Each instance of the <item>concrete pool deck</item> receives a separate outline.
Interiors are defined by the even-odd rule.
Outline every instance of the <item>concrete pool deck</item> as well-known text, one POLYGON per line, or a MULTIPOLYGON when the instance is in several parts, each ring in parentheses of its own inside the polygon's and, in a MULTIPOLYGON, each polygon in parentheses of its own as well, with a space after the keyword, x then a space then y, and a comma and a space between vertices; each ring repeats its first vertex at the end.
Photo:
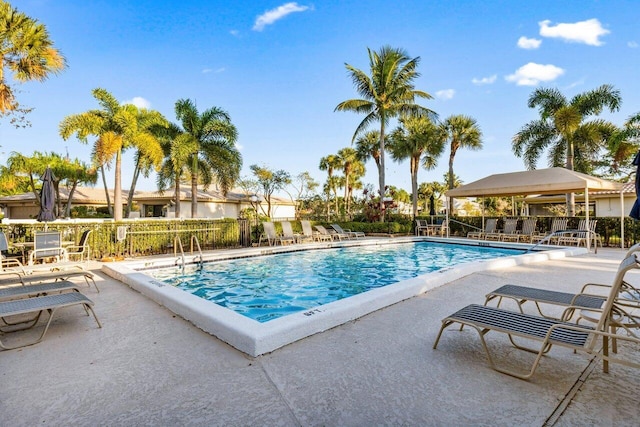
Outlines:
MULTIPOLYGON (((507 282, 576 292, 584 282, 609 283, 625 251, 618 249, 598 249, 598 253, 474 273, 433 290, 253 359, 197 328, 156 303, 100 272, 100 263, 93 263, 101 293, 83 287, 83 292, 95 302, 95 310, 103 324, 102 330, 76 306, 59 312, 43 342, 17 350, 0 351, 0 424, 13 426, 40 425, 270 425, 286 426, 451 425, 637 425, 640 413, 636 392, 640 389, 639 370, 612 364, 609 375, 602 373, 600 364, 592 364, 587 356, 559 348, 552 349, 531 381, 522 381, 489 369, 475 330, 448 328, 437 350, 431 350, 442 319, 468 303, 482 303, 486 293, 507 282)), ((488 334, 489 344, 497 354, 528 365, 533 356, 514 349, 503 336, 488 334)), ((622 356, 640 362, 640 349, 623 346, 618 350, 622 356)), ((633 272, 632 283, 640 283, 640 275, 633 272)), ((4 337, 11 343, 25 335, 4 337)))

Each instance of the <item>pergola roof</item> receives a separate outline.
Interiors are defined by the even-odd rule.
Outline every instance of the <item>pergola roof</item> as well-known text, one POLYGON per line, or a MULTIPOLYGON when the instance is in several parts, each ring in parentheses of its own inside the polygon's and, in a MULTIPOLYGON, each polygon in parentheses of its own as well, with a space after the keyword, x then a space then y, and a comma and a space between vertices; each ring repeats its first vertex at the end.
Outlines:
POLYGON ((446 196, 451 197, 498 196, 505 196, 539 194, 558 194, 572 192, 581 192, 603 191, 607 190, 620 191, 624 184, 610 181, 558 167, 552 168, 492 175, 446 192, 446 196))

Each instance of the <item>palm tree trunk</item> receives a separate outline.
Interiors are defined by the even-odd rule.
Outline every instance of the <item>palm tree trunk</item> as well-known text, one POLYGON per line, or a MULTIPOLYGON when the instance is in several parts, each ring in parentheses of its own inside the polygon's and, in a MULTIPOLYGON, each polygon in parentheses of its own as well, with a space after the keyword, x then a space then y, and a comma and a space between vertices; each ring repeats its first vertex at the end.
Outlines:
POLYGON ((180 177, 177 173, 175 179, 175 209, 174 207, 175 218, 180 218, 181 213, 180 210, 180 194, 181 190, 180 183, 180 177))
MULTIPOLYGON (((455 156, 455 150, 452 148, 449 159, 449 170, 448 183, 448 187, 450 190, 454 188, 454 179, 453 164, 455 156)), ((448 209, 449 215, 453 215, 453 199, 449 197, 449 204, 448 209)))
POLYGON ((197 194, 198 172, 197 170, 198 166, 197 161, 199 160, 194 156, 192 167, 191 186, 191 217, 196 219, 197 215, 197 194))
POLYGON ((381 122, 380 135, 380 154, 379 181, 380 203, 380 212, 381 210, 380 222, 385 222, 385 207, 384 203, 385 191, 385 160, 384 162, 385 144, 384 134, 385 128, 385 117, 383 116, 379 118, 381 122))
POLYGON ((410 161, 411 184, 412 188, 412 203, 413 219, 415 219, 417 215, 418 199, 418 165, 419 159, 412 157, 410 161))
POLYGON ((123 213, 122 208, 122 184, 121 186, 122 176, 121 164, 122 156, 122 151, 121 149, 116 152, 115 172, 114 199, 114 207, 113 216, 115 221, 121 221, 123 213))
POLYGON ((139 158, 135 165, 134 172, 131 187, 129 191, 125 213, 124 217, 129 218, 133 201, 134 194, 138 179, 140 174, 139 158))
POLYGON ((111 216, 113 216, 113 207, 111 203, 110 196, 107 183, 106 176, 104 169, 104 164, 100 165, 100 170, 104 188, 105 192, 105 196, 107 203, 108 211, 111 216))
POLYGON ((348 216, 349 212, 349 174, 345 169, 345 184, 344 197, 345 211, 348 216))
MULTIPOLYGON (((574 147, 572 141, 569 139, 567 139, 567 157, 566 166, 568 170, 574 170, 574 147)), ((575 193, 569 193, 566 195, 567 211, 567 216, 571 217, 575 216, 575 193)))
POLYGON ((67 203, 65 208, 65 212, 64 216, 68 218, 70 217, 71 205, 72 205, 73 197, 75 191, 78 183, 78 181, 73 181, 72 187, 70 191, 69 192, 67 203))

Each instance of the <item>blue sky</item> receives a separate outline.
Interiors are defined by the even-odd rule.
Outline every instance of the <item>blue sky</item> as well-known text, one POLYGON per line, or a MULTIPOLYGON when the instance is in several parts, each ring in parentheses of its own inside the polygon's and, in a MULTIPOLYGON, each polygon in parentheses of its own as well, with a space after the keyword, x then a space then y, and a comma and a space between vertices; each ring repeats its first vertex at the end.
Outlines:
MULTIPOLYGON (((376 50, 385 45, 400 47, 421 60, 416 88, 430 93, 435 99, 420 101, 443 119, 455 113, 474 116, 483 131, 483 151, 458 151, 453 170, 467 183, 493 173, 523 170, 523 161, 512 154, 511 139, 523 124, 537 117, 537 112, 525 104, 535 87, 556 87, 569 97, 607 83, 620 90, 623 100, 621 112, 604 116, 619 124, 640 110, 640 34, 637 1, 431 1, 335 0, 314 2, 259 1, 65 0, 19 0, 10 4, 46 25, 55 44, 69 61, 67 70, 43 83, 22 84, 18 99, 23 105, 36 108, 29 118, 33 127, 14 130, 6 119, 0 122, 0 160, 4 162, 9 152, 55 151, 89 163, 91 145, 83 145, 74 138, 64 142, 58 135, 58 123, 66 116, 98 107, 90 92, 98 86, 107 89, 118 99, 154 109, 175 122, 174 102, 182 97, 195 100, 200 111, 215 105, 228 111, 239 132, 239 145, 244 161, 242 177, 251 177, 249 165, 256 164, 289 171, 293 176, 307 170, 321 184, 327 176, 317 168, 320 158, 350 145, 353 132, 363 118, 355 113, 333 112, 338 102, 358 97, 347 74, 344 63, 368 70, 367 47, 376 50)), ((387 183, 410 190, 409 164, 387 161, 387 183)), ((419 172, 419 182, 442 181, 448 160, 448 152, 441 157, 435 170, 419 172)), ((133 151, 125 152, 123 187, 130 186, 133 151)), ((377 170, 371 161, 363 182, 377 185, 377 170)), ((155 176, 138 184, 138 189, 155 190, 155 176)))

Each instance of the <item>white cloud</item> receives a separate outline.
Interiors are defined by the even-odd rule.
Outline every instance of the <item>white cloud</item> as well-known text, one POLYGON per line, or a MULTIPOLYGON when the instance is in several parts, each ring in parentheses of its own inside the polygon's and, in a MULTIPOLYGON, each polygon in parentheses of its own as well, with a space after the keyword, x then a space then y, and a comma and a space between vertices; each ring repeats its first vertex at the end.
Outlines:
POLYGON ((266 27, 264 26, 270 25, 290 14, 296 12, 304 12, 310 8, 307 6, 301 6, 294 2, 290 2, 277 7, 277 8, 267 11, 263 14, 257 17, 253 29, 255 31, 261 31, 266 27))
POLYGON ((235 144, 235 148, 239 151, 242 151, 244 149, 243 145, 239 144, 241 143, 236 142, 235 144))
POLYGON ((505 79, 510 82, 514 82, 519 86, 534 86, 541 82, 551 81, 564 74, 565 70, 550 64, 544 65, 530 62, 516 70, 516 73, 506 76, 505 79))
POLYGON ((237 37, 238 35, 239 37, 239 31, 237 30, 231 30, 228 32, 232 35, 237 37))
POLYGON ((217 69, 206 68, 202 70, 202 74, 216 73, 217 74, 226 71, 226 68, 222 67, 217 69))
POLYGON ((627 44, 628 47, 633 48, 638 48, 639 46, 639 44, 637 42, 633 41, 629 41, 627 44))
POLYGON ((496 81, 497 77, 495 74, 489 77, 478 78, 480 79, 474 77, 471 82, 476 85, 483 85, 492 84, 496 81))
POLYGON ((435 93, 436 97, 444 100, 448 100, 453 98, 455 94, 455 90, 453 89, 445 89, 447 90, 442 90, 438 91, 435 93))
POLYGON ((517 46, 523 49, 538 49, 542 42, 543 41, 538 39, 532 38, 528 38, 524 36, 523 36, 518 39, 517 46))
POLYGON ((589 20, 572 23, 560 23, 551 27, 551 21, 547 20, 539 22, 540 30, 540 35, 544 37, 560 38, 567 42, 583 43, 588 45, 599 46, 603 44, 600 37, 610 33, 610 31, 602 27, 601 23, 596 19, 589 20))
POLYGON ((139 108, 143 108, 148 109, 151 107, 151 103, 147 100, 141 97, 135 97, 130 100, 123 101, 122 103, 123 105, 130 104, 134 105, 139 108))

